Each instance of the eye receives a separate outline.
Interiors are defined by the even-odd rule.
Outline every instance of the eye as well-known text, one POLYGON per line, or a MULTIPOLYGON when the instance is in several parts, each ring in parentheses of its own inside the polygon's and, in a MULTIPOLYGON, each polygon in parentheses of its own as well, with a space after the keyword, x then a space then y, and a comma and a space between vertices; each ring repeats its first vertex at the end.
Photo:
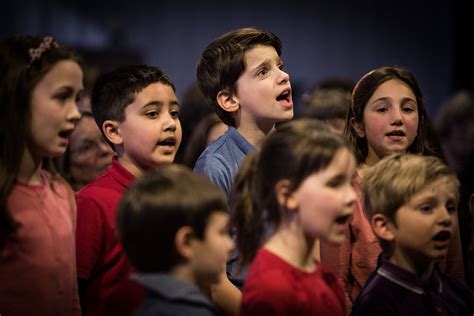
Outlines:
POLYGON ((407 113, 411 113, 415 112, 415 109, 413 107, 409 106, 404 106, 402 109, 403 112, 407 113))
POLYGON ((262 68, 257 72, 257 76, 264 76, 268 73, 268 69, 265 67, 266 68, 262 68))
POLYGON ((388 108, 384 107, 380 107, 382 108, 378 108, 377 107, 376 112, 380 113, 384 113, 388 111, 388 108))
POLYGON ((420 208, 419 208, 422 213, 426 213, 427 214, 432 212, 433 208, 431 204, 423 204, 425 205, 421 205, 420 208))
POLYGON ((345 178, 342 176, 336 176, 328 181, 327 184, 328 187, 335 188, 339 187, 345 182, 345 178))
POLYGON ((174 110, 170 111, 170 114, 172 118, 179 118, 179 112, 180 114, 179 110, 174 110))
POLYGON ((448 203, 446 206, 446 210, 451 214, 456 212, 457 210, 457 208, 455 204, 453 203, 448 203))
POLYGON ((145 115, 149 118, 157 118, 159 115, 160 114, 156 111, 149 111, 151 112, 147 112, 145 115))
POLYGON ((278 64, 278 68, 281 70, 285 69, 284 68, 284 64, 283 63, 279 63, 281 64, 278 64))

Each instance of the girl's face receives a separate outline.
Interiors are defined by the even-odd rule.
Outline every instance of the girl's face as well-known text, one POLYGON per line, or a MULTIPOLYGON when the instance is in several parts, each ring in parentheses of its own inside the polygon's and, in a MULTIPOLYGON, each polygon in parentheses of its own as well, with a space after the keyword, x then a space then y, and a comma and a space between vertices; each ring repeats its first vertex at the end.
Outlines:
POLYGON ((372 165, 387 155, 398 152, 405 152, 413 142, 417 135, 418 123, 419 119, 418 106, 415 95, 407 84, 397 79, 392 79, 381 84, 376 90, 365 106, 363 114, 363 124, 356 122, 351 122, 359 137, 367 139, 368 154, 365 161, 368 165, 372 165))
POLYGON ((356 196, 352 184, 356 164, 354 156, 348 149, 344 148, 337 151, 332 161, 327 168, 314 173, 307 177, 293 193, 290 198, 299 218, 304 234, 311 238, 320 238, 327 242, 335 244, 340 244, 344 240, 347 227, 347 222, 350 216, 353 212, 356 196))
POLYGON ((44 76, 33 89, 31 103, 31 134, 28 142, 28 146, 32 154, 35 159, 41 159, 45 157, 54 157, 62 155, 68 145, 70 136, 80 115, 76 105, 79 93, 83 90, 83 76, 81 68, 75 61, 69 60, 64 60, 55 64, 44 76))

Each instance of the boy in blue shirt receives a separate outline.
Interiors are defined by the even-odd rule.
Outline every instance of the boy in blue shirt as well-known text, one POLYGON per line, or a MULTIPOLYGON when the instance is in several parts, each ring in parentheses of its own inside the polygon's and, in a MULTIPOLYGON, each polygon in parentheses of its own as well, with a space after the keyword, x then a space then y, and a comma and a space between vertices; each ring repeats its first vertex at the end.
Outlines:
POLYGON ((207 176, 223 190, 229 197, 235 173, 248 153, 259 147, 263 140, 275 127, 275 123, 289 120, 293 118, 293 105, 289 75, 283 69, 283 62, 281 58, 282 43, 276 35, 253 28, 242 28, 224 34, 209 44, 204 51, 198 63, 197 70, 197 78, 198 84, 207 102, 225 124, 230 126, 229 130, 205 150, 197 160, 194 171, 207 176))
POLYGON ((168 165, 146 173, 134 183, 124 195, 120 203, 117 215, 117 223, 119 239, 128 258, 138 272, 131 277, 148 289, 149 294, 135 314, 140 316, 153 315, 215 315, 216 311, 212 303, 201 292, 198 286, 205 287, 217 282, 222 274, 232 243, 228 230, 228 216, 226 200, 221 191, 204 176, 196 175, 186 167, 178 165, 168 165))
POLYGON ((385 158, 367 172, 364 177, 362 192, 365 208, 373 230, 378 239, 384 254, 381 265, 377 270, 375 275, 367 284, 353 307, 352 315, 472 315, 474 311, 474 296, 471 290, 460 280, 439 271, 436 263, 447 255, 450 239, 457 228, 455 223, 459 183, 454 173, 437 158, 429 156, 421 156, 410 154, 395 154, 385 158))

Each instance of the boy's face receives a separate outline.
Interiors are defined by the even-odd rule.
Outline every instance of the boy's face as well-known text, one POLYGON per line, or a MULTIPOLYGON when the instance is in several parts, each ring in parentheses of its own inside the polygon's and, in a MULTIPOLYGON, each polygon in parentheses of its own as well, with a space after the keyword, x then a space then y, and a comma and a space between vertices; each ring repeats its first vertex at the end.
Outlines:
POLYGON ((210 215, 204 234, 203 239, 194 238, 192 242, 192 250, 193 254, 190 260, 191 265, 195 278, 199 284, 210 284, 218 282, 221 274, 225 271, 226 264, 229 253, 233 246, 232 241, 228 232, 228 213, 223 211, 218 211, 210 215))
POLYGON ((276 122, 289 120, 293 118, 293 105, 289 75, 283 71, 283 64, 275 49, 271 46, 264 46, 258 45, 245 53, 245 62, 246 68, 239 78, 236 84, 237 88, 236 96, 240 107, 241 122, 247 122, 252 125, 269 125, 273 126, 276 122))
POLYGON ((172 163, 181 141, 182 135, 181 125, 179 119, 179 104, 176 95, 171 86, 158 82, 149 85, 135 96, 134 102, 127 106, 125 110, 125 120, 118 125, 118 131, 121 135, 123 152, 119 160, 124 166, 128 170, 134 174, 138 174, 148 169, 154 168, 163 164, 172 163))
POLYGON ((358 136, 366 138, 368 149, 367 161, 375 162, 390 154, 400 152, 405 152, 413 142, 417 135, 418 121, 418 108, 416 98, 409 86, 400 80, 393 79, 383 83, 377 88, 364 109, 364 120, 363 129, 358 136))
POLYGON ((455 232, 457 228, 457 221, 455 187, 445 176, 437 180, 418 193, 412 196, 408 202, 396 211, 395 218, 396 227, 392 222, 388 224, 393 233, 394 251, 392 258, 400 264, 409 264, 408 268, 412 267, 416 271, 416 265, 420 264, 421 267, 435 260, 446 257, 451 237, 455 232))

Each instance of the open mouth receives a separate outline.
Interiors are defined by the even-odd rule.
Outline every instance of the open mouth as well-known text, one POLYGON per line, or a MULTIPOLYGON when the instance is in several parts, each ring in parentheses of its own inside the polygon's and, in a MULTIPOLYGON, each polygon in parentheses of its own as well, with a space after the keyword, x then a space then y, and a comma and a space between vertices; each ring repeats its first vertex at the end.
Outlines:
POLYGON ((73 131, 73 129, 69 130, 66 130, 60 131, 58 135, 62 138, 64 138, 68 139, 71 135, 73 131))
POLYGON ((176 144, 176 139, 174 138, 168 138, 164 140, 159 142, 158 143, 159 146, 167 146, 174 147, 176 144))
POLYGON ((450 232, 445 230, 438 233, 433 237, 433 240, 439 242, 445 242, 449 241, 451 237, 451 233, 450 232))
POLYGON ((348 221, 350 217, 350 215, 345 215, 337 217, 335 221, 337 221, 335 222, 339 224, 343 225, 341 224, 346 224, 348 221))
POLYGON ((405 132, 404 132, 400 130, 395 130, 397 131, 392 131, 386 134, 388 136, 396 136, 401 137, 406 136, 405 132))
POLYGON ((291 90, 287 90, 283 91, 279 96, 277 96, 276 100, 279 101, 285 101, 290 102, 291 100, 291 90))

